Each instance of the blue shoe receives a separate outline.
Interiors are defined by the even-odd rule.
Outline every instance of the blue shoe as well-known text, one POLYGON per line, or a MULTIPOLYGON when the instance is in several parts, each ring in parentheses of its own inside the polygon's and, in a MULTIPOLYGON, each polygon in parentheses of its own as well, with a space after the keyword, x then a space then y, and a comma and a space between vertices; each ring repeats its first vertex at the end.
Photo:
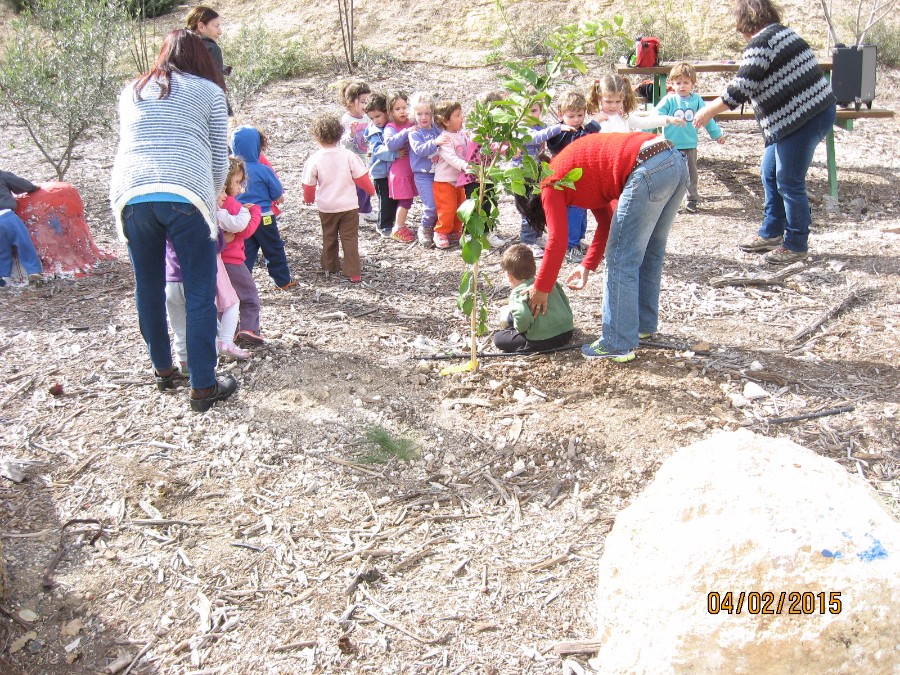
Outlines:
POLYGON ((636 357, 634 351, 620 352, 608 352, 603 350, 599 339, 590 345, 582 345, 581 352, 584 357, 589 360, 594 359, 608 359, 616 363, 624 363, 632 360, 636 357))

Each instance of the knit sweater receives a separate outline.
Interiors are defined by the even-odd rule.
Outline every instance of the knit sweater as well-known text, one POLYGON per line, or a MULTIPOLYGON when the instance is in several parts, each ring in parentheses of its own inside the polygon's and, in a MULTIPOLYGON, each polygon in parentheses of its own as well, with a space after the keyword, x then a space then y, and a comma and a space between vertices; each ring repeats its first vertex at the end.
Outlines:
POLYGON ((215 240, 218 229, 215 216, 216 197, 224 185, 228 169, 227 116, 224 91, 215 84, 203 78, 187 74, 173 73, 170 82, 170 96, 164 99, 157 99, 159 88, 152 80, 142 90, 140 99, 136 99, 133 83, 126 86, 119 98, 120 137, 111 177, 110 198, 120 238, 124 241, 122 211, 129 200, 139 196, 157 193, 171 193, 185 198, 200 211, 210 228, 210 238, 215 240))
MULTIPOLYGON (((554 173, 542 182, 541 196, 548 229, 548 242, 535 284, 537 290, 550 293, 558 276, 566 252, 568 226, 566 206, 575 206, 592 210, 598 222, 609 222, 608 204, 619 198, 633 169, 642 143, 659 137, 648 133, 603 133, 584 136, 565 148, 549 164, 554 173), (552 183, 562 178, 573 168, 581 168, 583 172, 574 189, 566 188, 557 190, 552 183)), ((589 255, 597 253, 592 245, 589 255)), ((585 269, 591 269, 586 258, 585 269)))
POLYGON ((752 37, 745 48, 739 70, 722 95, 723 101, 731 110, 750 100, 767 146, 794 132, 815 116, 836 103, 830 84, 824 77, 813 52, 805 40, 792 30, 780 24, 771 24, 752 37))
POLYGON ((17 207, 17 202, 13 194, 31 193, 38 189, 38 187, 26 179, 22 178, 11 172, 0 170, 0 211, 7 209, 15 211, 17 207))

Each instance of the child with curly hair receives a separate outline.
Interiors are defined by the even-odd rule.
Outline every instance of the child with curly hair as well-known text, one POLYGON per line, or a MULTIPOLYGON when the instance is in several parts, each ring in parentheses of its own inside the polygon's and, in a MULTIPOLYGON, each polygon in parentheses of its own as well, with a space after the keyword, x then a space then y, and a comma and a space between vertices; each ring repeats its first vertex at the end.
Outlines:
POLYGON ((308 205, 315 203, 319 211, 323 237, 321 265, 328 272, 334 274, 340 272, 339 243, 344 255, 343 273, 352 282, 361 282, 361 267, 358 248, 359 212, 356 191, 358 187, 371 196, 375 191, 364 164, 358 155, 339 145, 344 129, 338 116, 327 114, 316 117, 311 127, 311 133, 321 148, 308 159, 303 172, 304 203, 308 205))

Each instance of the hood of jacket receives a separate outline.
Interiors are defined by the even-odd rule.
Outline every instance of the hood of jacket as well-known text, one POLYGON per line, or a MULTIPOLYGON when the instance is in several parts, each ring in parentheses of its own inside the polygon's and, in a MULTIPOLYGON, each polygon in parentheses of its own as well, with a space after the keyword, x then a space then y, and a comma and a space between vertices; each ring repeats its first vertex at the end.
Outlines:
POLYGON ((240 126, 235 129, 232 136, 232 150, 234 154, 242 159, 246 162, 259 162, 261 141, 259 132, 255 127, 249 126, 240 126))

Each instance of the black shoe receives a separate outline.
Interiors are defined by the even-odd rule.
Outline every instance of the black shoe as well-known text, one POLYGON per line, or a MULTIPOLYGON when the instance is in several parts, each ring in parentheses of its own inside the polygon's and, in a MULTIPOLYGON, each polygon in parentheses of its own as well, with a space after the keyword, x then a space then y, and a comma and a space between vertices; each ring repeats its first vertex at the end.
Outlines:
MULTIPOLYGON (((216 384, 210 388, 210 393, 201 398, 190 398, 190 405, 192 410, 196 412, 207 412, 217 401, 223 401, 230 397, 238 388, 238 384, 234 377, 230 375, 216 377, 216 384)), ((192 393, 197 390, 192 389, 192 393)))
POLYGON ((164 392, 168 390, 173 390, 180 386, 183 386, 187 380, 187 376, 176 367, 168 376, 161 376, 154 370, 156 385, 159 391, 164 392))
POLYGON ((697 201, 687 200, 685 210, 689 213, 697 213, 698 211, 697 201))

